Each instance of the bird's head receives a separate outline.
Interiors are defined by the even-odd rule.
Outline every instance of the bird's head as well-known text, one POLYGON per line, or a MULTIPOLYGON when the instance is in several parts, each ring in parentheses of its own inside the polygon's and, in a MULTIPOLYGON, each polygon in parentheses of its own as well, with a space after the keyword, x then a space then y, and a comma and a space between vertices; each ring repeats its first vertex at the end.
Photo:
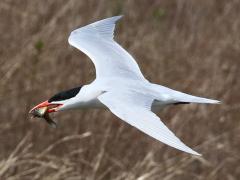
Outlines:
POLYGON ((57 111, 66 109, 72 105, 71 102, 74 98, 80 91, 81 87, 77 87, 75 88, 60 92, 56 94, 49 99, 37 105, 30 110, 29 113, 35 115, 33 116, 42 117, 47 113, 57 112, 57 111))
POLYGON ((37 111, 39 114, 40 117, 42 115, 40 114, 49 113, 50 113, 58 111, 61 106, 63 106, 63 104, 61 103, 52 103, 47 100, 37 105, 30 110, 29 113, 34 114, 33 112, 37 111))

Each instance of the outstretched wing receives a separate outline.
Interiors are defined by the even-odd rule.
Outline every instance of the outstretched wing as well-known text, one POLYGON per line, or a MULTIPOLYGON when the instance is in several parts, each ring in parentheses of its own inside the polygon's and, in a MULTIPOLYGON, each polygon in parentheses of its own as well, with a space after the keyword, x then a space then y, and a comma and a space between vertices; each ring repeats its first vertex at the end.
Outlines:
POLYGON ((154 138, 168 145, 185 152, 196 155, 201 155, 187 146, 168 129, 160 119, 160 118, 150 111, 153 100, 151 97, 144 96, 144 94, 130 93, 129 92, 125 93, 117 93, 107 92, 98 97, 101 102, 109 108, 112 113, 113 113, 121 119, 145 133, 154 138))
POLYGON ((98 78, 121 77, 125 77, 135 79, 145 80, 136 62, 130 54, 126 51, 118 44, 113 40, 114 35, 115 23, 123 16, 117 16, 101 20, 73 31, 71 33, 68 40, 70 44, 83 52, 90 57, 93 62, 95 66, 97 79, 98 78))

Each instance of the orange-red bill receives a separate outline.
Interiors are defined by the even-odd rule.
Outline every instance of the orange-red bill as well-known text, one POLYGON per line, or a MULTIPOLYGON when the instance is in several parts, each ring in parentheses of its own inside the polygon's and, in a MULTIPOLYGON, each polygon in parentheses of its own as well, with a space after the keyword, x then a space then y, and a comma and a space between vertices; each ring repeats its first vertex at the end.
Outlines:
POLYGON ((63 104, 52 104, 47 101, 45 101, 41 103, 36 106, 29 111, 29 113, 33 116, 31 117, 36 117, 45 119, 46 122, 52 127, 56 128, 57 125, 55 121, 54 121, 50 118, 49 113, 54 112, 56 112, 56 108, 62 105, 63 104))
POLYGON ((62 104, 54 104, 47 102, 49 101, 45 101, 41 103, 32 108, 29 112, 31 115, 34 111, 38 111, 45 110, 47 113, 56 112, 57 107, 62 106, 62 104))

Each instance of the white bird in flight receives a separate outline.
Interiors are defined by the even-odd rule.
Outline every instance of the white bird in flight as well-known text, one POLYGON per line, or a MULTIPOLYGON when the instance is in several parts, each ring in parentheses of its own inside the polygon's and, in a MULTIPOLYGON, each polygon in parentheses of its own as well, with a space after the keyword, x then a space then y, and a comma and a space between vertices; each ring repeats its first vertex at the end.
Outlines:
POLYGON ((115 23, 123 16, 116 16, 101 20, 72 31, 68 40, 69 44, 75 47, 90 57, 95 66, 96 72, 96 78, 92 83, 61 92, 55 95, 48 100, 41 103, 33 108, 30 113, 38 117, 44 117, 49 124, 54 125, 54 121, 49 118, 49 113, 71 109, 80 108, 108 108, 111 112, 124 121, 135 127, 146 134, 168 145, 185 152, 196 155, 201 155, 187 146, 167 128, 161 120, 152 110, 157 110, 169 105, 177 104, 204 103, 216 104, 220 101, 195 96, 184 93, 156 84, 152 83, 145 79, 133 57, 116 42, 113 39, 114 35, 115 23))

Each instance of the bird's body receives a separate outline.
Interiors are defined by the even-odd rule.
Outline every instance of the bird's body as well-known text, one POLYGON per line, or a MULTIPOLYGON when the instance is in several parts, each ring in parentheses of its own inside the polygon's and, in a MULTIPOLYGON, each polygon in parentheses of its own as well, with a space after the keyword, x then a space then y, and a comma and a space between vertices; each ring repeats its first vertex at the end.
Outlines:
POLYGON ((217 101, 204 98, 193 96, 188 94, 173 90, 169 88, 159 85, 151 83, 147 81, 142 81, 125 79, 117 78, 107 78, 101 81, 96 80, 89 84, 83 86, 75 98, 73 98, 61 101, 58 101, 58 103, 65 103, 65 107, 60 108, 59 110, 73 109, 84 108, 108 108, 97 98, 102 94, 106 92, 127 93, 135 93, 150 96, 153 100, 152 108, 157 110, 165 107, 165 106, 179 103, 180 104, 195 102, 196 103, 214 103, 217 101))
POLYGON ((120 15, 115 17, 109 18, 96 22, 73 31, 68 40, 70 44, 83 52, 90 57, 94 64, 96 69, 96 79, 91 83, 87 85, 58 93, 48 100, 34 107, 32 110, 43 107, 50 107, 54 105, 54 107, 47 110, 48 113, 70 109, 83 108, 106 108, 121 119, 142 131, 152 137, 169 145, 178 149, 192 154, 199 155, 199 154, 188 147, 177 138, 161 121, 159 117, 152 112, 163 108, 168 105, 176 104, 197 103, 208 103, 212 104, 219 103, 219 101, 190 95, 156 84, 154 84, 145 79, 133 57, 118 44, 113 39, 113 35, 116 21, 122 17, 120 15))

